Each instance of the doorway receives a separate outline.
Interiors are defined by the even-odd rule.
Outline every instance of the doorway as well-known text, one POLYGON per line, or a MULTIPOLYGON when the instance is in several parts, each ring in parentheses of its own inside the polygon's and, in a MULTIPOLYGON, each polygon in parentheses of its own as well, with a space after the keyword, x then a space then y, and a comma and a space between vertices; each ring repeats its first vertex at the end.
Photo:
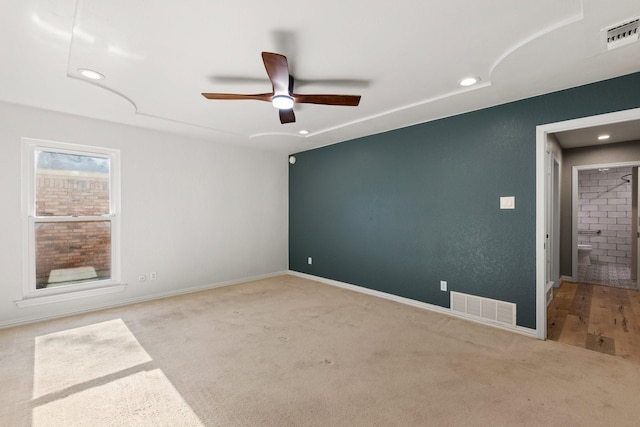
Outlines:
POLYGON ((637 290, 637 269, 638 261, 637 254, 638 240, 637 227, 632 227, 639 222, 637 212, 632 207, 638 205, 638 176, 637 172, 640 162, 623 162, 592 165, 574 166, 572 176, 572 260, 572 281, 591 284, 637 290))
MULTIPOLYGON (((547 339, 547 306, 551 289, 549 289, 549 278, 552 274, 550 270, 560 256, 557 239, 550 239, 549 230, 553 228, 552 222, 555 196, 552 197, 550 181, 553 175, 553 157, 548 154, 549 139, 564 133, 584 139, 583 146, 590 145, 601 145, 601 141, 592 141, 584 136, 606 128, 615 129, 622 139, 617 140, 613 139, 606 142, 611 143, 623 141, 640 141, 640 108, 538 126, 536 130, 536 336, 540 339, 547 339)), ((577 260, 571 255, 573 265, 577 265, 577 260)), ((559 280, 566 278, 561 276, 559 280)))

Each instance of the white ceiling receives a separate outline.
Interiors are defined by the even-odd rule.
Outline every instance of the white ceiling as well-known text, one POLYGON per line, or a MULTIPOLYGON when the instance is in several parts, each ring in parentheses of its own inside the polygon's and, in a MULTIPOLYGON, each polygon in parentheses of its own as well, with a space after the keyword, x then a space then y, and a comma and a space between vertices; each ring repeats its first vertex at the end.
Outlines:
POLYGON ((428 1, 424 0, 326 0, 321 2, 245 0, 222 2, 207 0, 19 0, 2 0, 0 14, 2 62, 0 100, 213 140, 291 153, 545 93, 640 71, 640 41, 607 52, 601 37, 603 29, 640 16, 639 0, 475 0, 428 1), (272 91, 259 53, 265 50, 287 55, 298 93, 337 93, 363 95, 359 107, 295 105, 296 123, 281 125, 276 111, 269 103, 256 101, 216 101, 203 99, 201 92, 254 93, 272 91), (90 68, 107 76, 96 84, 79 76, 77 68, 90 68), (471 74, 482 78, 479 85, 462 89, 457 81, 471 74), (298 134, 302 128, 311 131, 306 137, 298 134))
POLYGON ((588 127, 567 131, 558 132, 554 133, 562 148, 568 149, 573 148, 633 141, 640 141, 640 120, 626 121, 588 127), (602 135, 608 135, 609 138, 602 140, 597 139, 602 135))

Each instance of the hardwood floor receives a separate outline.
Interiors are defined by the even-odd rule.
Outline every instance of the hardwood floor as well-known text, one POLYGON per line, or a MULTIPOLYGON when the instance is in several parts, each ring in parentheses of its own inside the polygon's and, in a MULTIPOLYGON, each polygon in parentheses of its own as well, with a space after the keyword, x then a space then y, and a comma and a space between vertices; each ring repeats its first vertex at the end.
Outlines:
POLYGON ((640 363, 640 291, 579 283, 563 282, 559 288, 554 290, 554 297, 547 310, 547 335, 548 339, 628 359, 640 363))

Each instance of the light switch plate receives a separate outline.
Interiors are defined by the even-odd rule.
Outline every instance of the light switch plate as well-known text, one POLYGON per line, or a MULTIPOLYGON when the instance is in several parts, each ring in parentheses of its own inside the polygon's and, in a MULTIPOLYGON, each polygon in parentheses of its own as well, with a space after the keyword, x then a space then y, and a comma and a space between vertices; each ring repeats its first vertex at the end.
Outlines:
POLYGON ((503 197, 500 197, 500 209, 515 209, 515 197, 513 196, 507 196, 503 197))

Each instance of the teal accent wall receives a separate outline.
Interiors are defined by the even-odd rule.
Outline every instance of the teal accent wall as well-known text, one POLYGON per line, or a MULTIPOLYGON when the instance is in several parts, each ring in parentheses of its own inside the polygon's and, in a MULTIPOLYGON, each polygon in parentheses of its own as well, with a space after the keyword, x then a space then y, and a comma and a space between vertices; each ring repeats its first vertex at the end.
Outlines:
POLYGON ((450 290, 517 303, 517 325, 536 328, 535 238, 536 142, 535 129, 537 125, 640 107, 640 72, 614 79, 514 102, 295 154, 297 161, 289 170, 289 266, 291 270, 344 282, 449 308, 449 292, 440 291, 439 280, 446 280, 450 290), (499 196, 516 196, 516 210, 499 210, 499 196), (314 264, 306 263, 311 256, 314 264))

